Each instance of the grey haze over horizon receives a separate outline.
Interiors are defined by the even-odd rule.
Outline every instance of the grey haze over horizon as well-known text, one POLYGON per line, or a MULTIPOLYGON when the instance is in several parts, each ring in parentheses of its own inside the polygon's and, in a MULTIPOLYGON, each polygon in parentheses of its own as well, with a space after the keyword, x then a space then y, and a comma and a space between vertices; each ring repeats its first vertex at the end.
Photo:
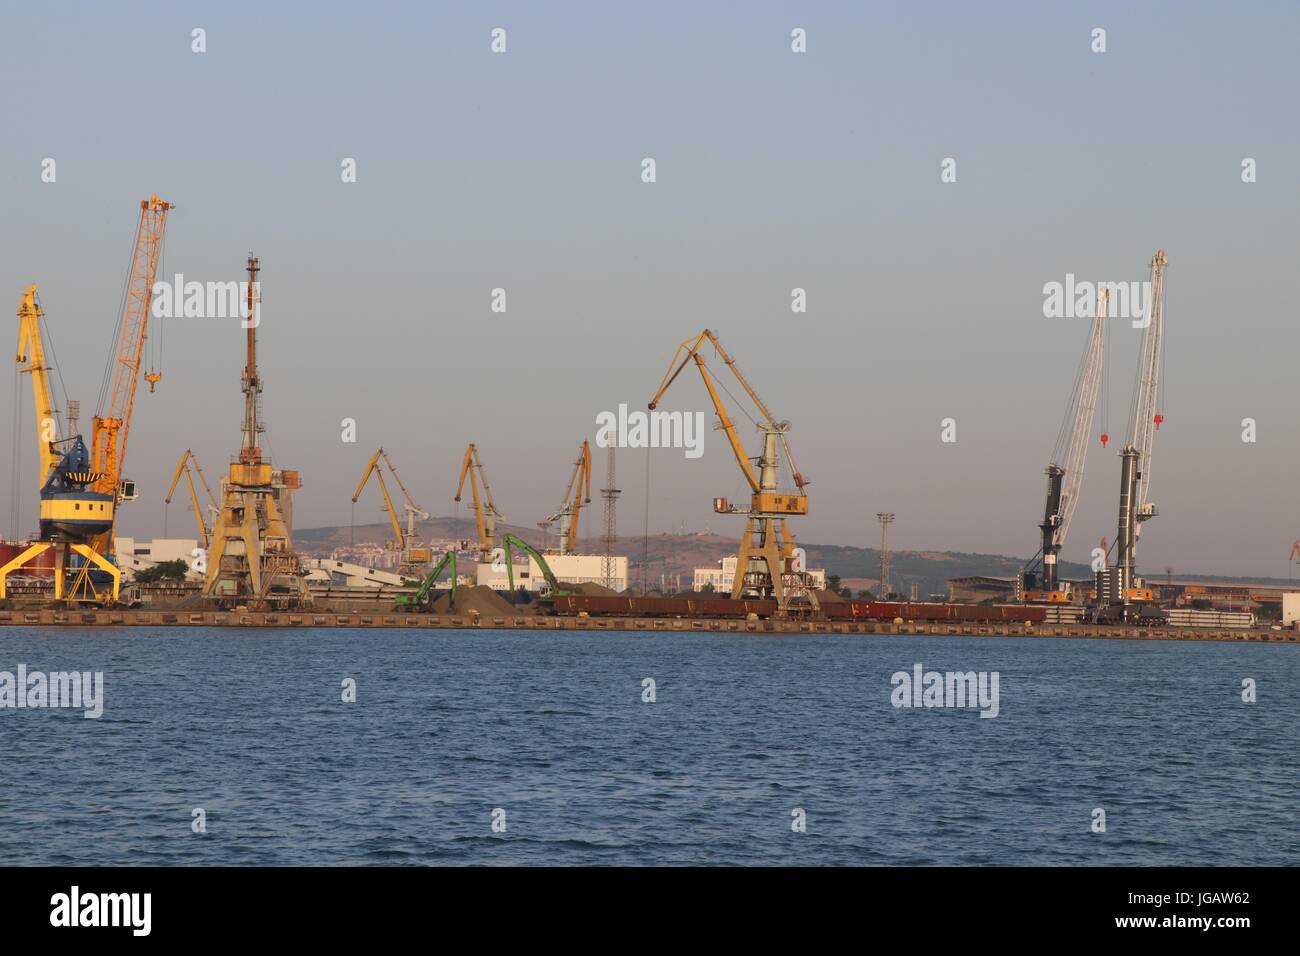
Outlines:
MULTIPOLYGON (((890 540, 899 549, 1029 555, 1035 548, 1047 466, 1087 332, 1087 320, 1043 318, 1043 284, 1066 279, 1141 281, 1158 246, 1168 251, 1164 424, 1156 439, 1151 495, 1161 514, 1144 527, 1137 554, 1140 571, 1283 577, 1295 538, 1297 293, 1300 6, 964 4, 546 5, 311 4, 69 4, 45 8, 4 1, 0 101, 7 137, 0 155, 0 289, 14 311, 27 284, 38 283, 69 397, 80 398, 87 426, 109 351, 140 199, 155 193, 173 203, 160 278, 239 281, 250 249, 262 260, 265 444, 276 465, 303 472, 294 521, 300 527, 349 524, 352 492, 370 453, 383 444, 424 509, 448 517, 464 445, 479 444, 498 504, 511 523, 532 526, 557 508, 577 449, 601 411, 645 408, 679 342, 712 327, 778 417, 792 421, 791 447, 810 484, 810 515, 791 524, 805 542, 875 547, 877 510, 897 513, 890 540), (508 30, 508 53, 492 55, 489 32, 508 30), (808 53, 790 53, 792 28, 807 29, 808 53), (790 313, 793 287, 807 289, 808 313, 790 313), (1089 51, 1092 28, 1107 29, 1107 53, 1089 51), (957 183, 939 182, 944 157, 957 159, 957 183), (357 159, 358 182, 339 181, 344 157, 357 159), (190 52, 192 28, 207 30, 207 53, 190 52), (57 160, 57 183, 40 181, 42 158, 57 160), (1241 182, 1242 158, 1257 160, 1258 182, 1241 182), (508 312, 489 311, 495 287, 507 289, 508 312), (1242 443, 1242 418, 1258 421, 1258 442, 1242 443), (645 156, 657 160, 657 183, 640 182, 645 156), (342 419, 357 420, 357 443, 340 441, 342 419), (957 442, 940 442, 942 419, 956 419, 957 442)), ((243 335, 237 320, 171 319, 162 321, 163 378, 154 395, 141 383, 126 469, 143 496, 121 509, 120 534, 161 535, 164 494, 179 453, 192 447, 213 482, 239 444, 243 335)), ((1091 447, 1083 494, 1062 559, 1084 563, 1100 537, 1114 538, 1119 471, 1140 332, 1113 320, 1098 424, 1113 441, 1091 447)), ((708 431, 700 460, 666 448, 650 455, 650 531, 704 528, 739 537, 744 519, 712 514, 713 496, 745 500, 745 485, 721 433, 708 431)), ((642 530, 646 453, 626 450, 619 456, 620 534, 642 530)), ((30 385, 19 385, 22 482, 17 534, 37 525, 30 385)), ((699 377, 687 370, 662 407, 713 414, 699 377)), ((191 535, 192 519, 178 499, 166 519, 170 535, 191 535)), ((354 509, 357 524, 383 520, 373 488, 354 509)), ((0 448, 13 449, 13 383, 0 448)), ((732 408, 751 454, 759 448, 752 424, 732 408)), ((604 485, 605 453, 594 452, 593 484, 604 485)), ((600 532, 598 501, 583 534, 600 532)))

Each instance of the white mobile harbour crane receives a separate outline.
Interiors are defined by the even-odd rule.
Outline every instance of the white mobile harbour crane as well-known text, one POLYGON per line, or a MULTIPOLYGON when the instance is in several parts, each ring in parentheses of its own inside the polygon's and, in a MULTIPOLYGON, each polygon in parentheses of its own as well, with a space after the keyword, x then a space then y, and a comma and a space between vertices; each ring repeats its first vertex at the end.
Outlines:
MULTIPOLYGON (((1101 287, 1097 294, 1096 312, 1070 401, 1050 463, 1046 470, 1048 482, 1044 519, 1040 524, 1042 542, 1039 550, 1018 576, 1017 593, 1020 600, 1031 603, 1068 604, 1074 599, 1070 586, 1059 581, 1057 558, 1065 543, 1071 520, 1077 505, 1103 368, 1109 291, 1101 287)), ((1104 448, 1109 436, 1103 433, 1100 438, 1104 448)))
POLYGON ((1133 414, 1127 438, 1121 450, 1121 480, 1115 565, 1097 572, 1097 600, 1093 616, 1098 623, 1156 623, 1165 620, 1164 612, 1154 602, 1154 593, 1136 573, 1136 544, 1143 523, 1159 513, 1148 497, 1154 435, 1164 420, 1159 401, 1159 387, 1163 361, 1164 272, 1168 259, 1162 248, 1151 259, 1150 301, 1148 307, 1148 323, 1144 330, 1133 404, 1133 414))

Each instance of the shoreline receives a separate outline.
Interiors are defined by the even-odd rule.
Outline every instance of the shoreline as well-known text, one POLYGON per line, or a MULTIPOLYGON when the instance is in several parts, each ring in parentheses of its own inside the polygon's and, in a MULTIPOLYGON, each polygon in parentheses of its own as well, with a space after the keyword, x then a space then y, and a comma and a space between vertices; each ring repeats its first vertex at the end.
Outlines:
POLYGON ((27 626, 84 627, 210 627, 303 629, 324 628, 537 630, 541 631, 702 632, 821 635, 826 634, 1017 637, 1142 640, 1166 640, 1300 644, 1300 630, 1120 626, 1116 625, 930 622, 755 620, 694 618, 588 617, 525 615, 486 616, 397 612, 160 610, 132 609, 63 610, 46 609, 20 610, 0 610, 0 628, 27 626))

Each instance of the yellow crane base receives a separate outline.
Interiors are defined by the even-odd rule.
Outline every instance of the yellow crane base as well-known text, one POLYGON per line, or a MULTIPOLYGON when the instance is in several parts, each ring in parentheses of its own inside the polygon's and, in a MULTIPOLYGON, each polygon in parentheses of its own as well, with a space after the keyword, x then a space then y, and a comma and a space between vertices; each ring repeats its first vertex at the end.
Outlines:
POLYGON ((54 571, 54 600, 101 603, 109 599, 96 588, 90 576, 92 565, 109 574, 112 579, 111 592, 111 602, 116 603, 120 596, 121 572, 118 567, 86 544, 61 544, 46 541, 33 544, 0 568, 0 600, 7 597, 7 578, 15 571, 27 565, 37 557, 52 548, 56 549, 56 565, 54 571), (69 587, 67 580, 67 559, 69 551, 80 555, 87 560, 77 571, 69 587))

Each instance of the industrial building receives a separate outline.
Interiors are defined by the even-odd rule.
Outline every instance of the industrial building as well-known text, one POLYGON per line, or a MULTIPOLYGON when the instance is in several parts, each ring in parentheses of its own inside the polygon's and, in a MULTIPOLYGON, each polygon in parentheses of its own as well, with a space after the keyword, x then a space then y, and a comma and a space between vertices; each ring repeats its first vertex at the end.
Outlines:
MULTIPOLYGON (((544 559, 557 580, 562 583, 605 585, 604 555, 547 554, 544 559)), ((488 562, 479 562, 476 572, 476 583, 500 591, 510 590, 509 577, 506 567, 488 562)), ((517 588, 521 586, 530 591, 540 591, 545 583, 544 573, 538 563, 530 554, 526 570, 520 569, 513 572, 517 588)), ((611 589, 618 592, 626 591, 628 579, 628 559, 624 556, 614 556, 611 589)))
MULTIPOLYGON (((1300 582, 1293 586, 1276 584, 1167 578, 1161 579, 1147 579, 1147 585, 1154 593, 1155 599, 1167 607, 1228 612, 1250 612, 1273 616, 1282 611, 1288 598, 1300 614, 1300 582)), ((947 580, 948 600, 957 603, 979 603, 990 600, 1001 603, 1013 603, 1016 598, 1016 577, 967 576, 947 580)), ((1068 586, 1076 604, 1092 604, 1096 599, 1096 581, 1063 582, 1068 586)))
MULTIPOLYGON (((116 558, 121 570, 131 575, 160 563, 182 559, 192 569, 196 550, 200 545, 199 539, 183 538, 160 538, 138 541, 133 537, 116 536, 115 540, 116 558)), ((192 570, 186 573, 196 579, 202 579, 202 573, 192 570)))
POLYGON ((345 587, 360 588, 400 587, 407 581, 403 576, 380 569, 334 559, 318 558, 302 558, 302 565, 307 572, 306 580, 309 585, 322 584, 345 587))

